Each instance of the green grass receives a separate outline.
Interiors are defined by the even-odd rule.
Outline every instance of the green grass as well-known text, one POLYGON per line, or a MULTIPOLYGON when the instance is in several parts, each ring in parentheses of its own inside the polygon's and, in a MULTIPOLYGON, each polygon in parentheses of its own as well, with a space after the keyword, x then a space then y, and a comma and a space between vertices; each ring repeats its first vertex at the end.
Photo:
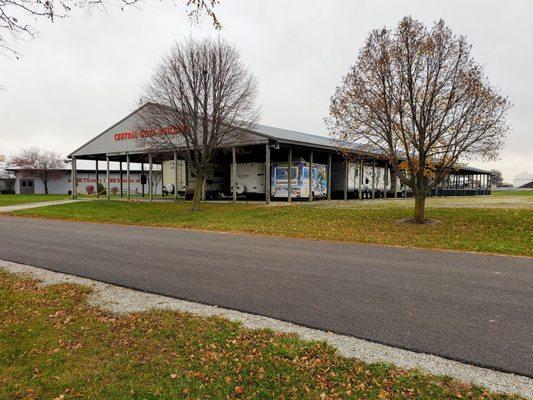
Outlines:
POLYGON ((411 216, 412 201, 357 201, 334 203, 317 202, 312 205, 297 203, 292 206, 276 205, 266 207, 260 204, 205 203, 201 212, 192 212, 190 202, 144 203, 129 203, 117 201, 87 202, 13 212, 13 215, 136 225, 162 226, 271 235, 302 238, 458 250, 533 256, 533 208, 526 202, 517 203, 512 196, 508 202, 491 196, 481 200, 460 198, 456 199, 428 199, 427 217, 440 220, 440 224, 423 226, 401 223, 397 220, 411 216))
POLYGON ((184 313, 160 311, 122 315, 112 315, 85 303, 90 289, 74 285, 39 286, 36 282, 0 273, 0 399, 198 399, 203 398, 226 399, 238 398, 259 399, 428 399, 519 399, 515 396, 497 395, 480 388, 462 384, 450 378, 426 375, 416 371, 405 371, 389 365, 377 364, 370 365, 340 356, 328 344, 301 340, 295 335, 281 334, 268 330, 250 330, 222 318, 203 318, 184 313))
POLYGON ((27 203, 48 201, 68 199, 70 198, 69 195, 48 195, 30 194, 26 195, 4 194, 0 194, 0 207, 3 206, 13 205, 27 203))
POLYGON ((517 190, 492 190, 492 195, 497 196, 520 196, 529 197, 533 199, 533 190, 529 189, 519 190, 521 189, 517 190))

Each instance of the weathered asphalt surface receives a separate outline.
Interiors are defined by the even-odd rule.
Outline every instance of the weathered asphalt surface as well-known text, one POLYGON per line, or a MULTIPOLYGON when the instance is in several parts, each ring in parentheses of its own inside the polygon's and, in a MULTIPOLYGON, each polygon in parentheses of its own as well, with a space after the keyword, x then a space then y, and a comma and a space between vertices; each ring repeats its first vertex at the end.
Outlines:
POLYGON ((349 244, 167 229, 132 227, 4 217, 0 217, 0 259, 36 266, 151 292, 258 314, 382 343, 532 377, 533 373, 533 259, 349 244))

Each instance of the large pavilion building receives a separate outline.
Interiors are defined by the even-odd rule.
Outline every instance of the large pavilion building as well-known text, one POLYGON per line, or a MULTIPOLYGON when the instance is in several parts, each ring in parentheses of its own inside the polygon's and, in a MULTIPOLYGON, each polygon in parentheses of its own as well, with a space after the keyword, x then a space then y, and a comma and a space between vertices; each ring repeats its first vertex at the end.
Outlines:
MULTIPOLYGON (((257 124, 229 145, 217 151, 202 191, 203 198, 250 198, 263 199, 268 203, 273 199, 293 200, 298 198, 308 200, 340 198, 344 199, 353 198, 410 197, 410 191, 396 178, 390 165, 379 153, 361 152, 356 149, 341 151, 342 143, 332 138, 287 130, 257 124)), ((126 187, 119 192, 129 198, 133 194, 129 183, 133 163, 140 164, 142 185, 147 184, 146 194, 151 199, 158 194, 190 197, 195 187, 195 173, 178 152, 151 152, 139 138, 140 115, 143 105, 70 154, 72 161, 72 197, 78 195, 77 160, 95 160, 97 180, 100 174, 110 176, 110 162, 118 162, 120 166, 120 182, 126 182, 126 187), (148 184, 153 181, 156 165, 162 172, 160 189, 162 193, 155 193, 157 186, 148 184), (98 161, 105 161, 106 171, 98 171, 98 161)), ((454 195, 479 195, 490 194, 491 172, 465 166, 461 166, 448 177, 433 191, 433 195, 443 196, 454 195)), ((113 191, 107 190, 108 196, 113 191)))

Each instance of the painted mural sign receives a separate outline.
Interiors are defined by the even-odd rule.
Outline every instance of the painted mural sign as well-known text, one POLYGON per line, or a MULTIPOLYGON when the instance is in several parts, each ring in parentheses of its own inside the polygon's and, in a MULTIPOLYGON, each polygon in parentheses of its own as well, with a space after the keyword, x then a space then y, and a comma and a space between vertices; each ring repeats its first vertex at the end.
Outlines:
MULTIPOLYGON (((291 198, 296 198, 300 197, 309 198, 309 167, 307 162, 293 162, 291 168, 291 198)), ((271 191, 273 197, 284 198, 288 197, 288 182, 289 172, 288 163, 277 163, 272 166, 272 174, 271 191)), ((315 198, 325 198, 327 195, 327 165, 321 164, 313 164, 311 171, 311 189, 315 198)))

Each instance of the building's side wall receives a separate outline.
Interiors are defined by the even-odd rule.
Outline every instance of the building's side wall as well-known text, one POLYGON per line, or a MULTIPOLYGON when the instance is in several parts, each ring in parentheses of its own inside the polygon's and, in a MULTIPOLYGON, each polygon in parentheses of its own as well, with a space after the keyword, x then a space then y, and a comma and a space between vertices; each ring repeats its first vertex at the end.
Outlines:
MULTIPOLYGON (((49 194, 68 194, 71 190, 71 171, 64 171, 57 177, 50 179, 48 186, 49 190, 49 194)), ((77 172, 77 188, 79 194, 94 194, 97 188, 96 181, 96 176, 95 172, 77 172)), ((45 194, 44 183, 37 177, 24 173, 16 172, 15 192, 20 195, 20 183, 21 179, 33 179, 35 194, 45 194)), ((140 172, 136 171, 130 173, 130 189, 132 194, 138 194, 142 193, 141 176, 140 172)), ((120 173, 113 171, 110 175, 110 183, 111 193, 120 194, 120 173)), ((107 187, 105 171, 99 173, 99 183, 107 187)), ((127 179, 125 171, 123 174, 123 191, 126 192, 127 188, 127 179)), ((156 193, 161 193, 161 179, 157 184, 156 193)), ((145 185, 145 192, 148 193, 148 185, 145 185)))

